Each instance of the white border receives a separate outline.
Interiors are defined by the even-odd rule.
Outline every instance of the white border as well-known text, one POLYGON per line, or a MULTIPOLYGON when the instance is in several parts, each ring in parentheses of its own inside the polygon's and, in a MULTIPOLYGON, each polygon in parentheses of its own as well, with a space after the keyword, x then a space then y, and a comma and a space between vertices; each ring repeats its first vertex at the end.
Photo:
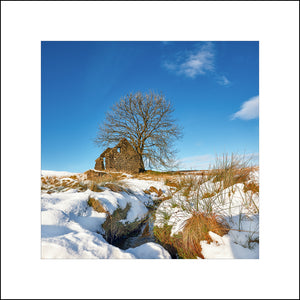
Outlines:
POLYGON ((299 72, 299 2, 93 2, 25 2, 1 2, 1 58, 2 112, 1 116, 2 166, 2 200, 1 223, 2 259, 2 298, 207 298, 298 298, 299 274, 299 183, 299 148, 299 92, 298 88, 299 72), (260 157, 261 179, 261 251, 259 260, 164 261, 88 260, 40 260, 40 193, 40 44, 41 40, 231 40, 260 40, 260 157))

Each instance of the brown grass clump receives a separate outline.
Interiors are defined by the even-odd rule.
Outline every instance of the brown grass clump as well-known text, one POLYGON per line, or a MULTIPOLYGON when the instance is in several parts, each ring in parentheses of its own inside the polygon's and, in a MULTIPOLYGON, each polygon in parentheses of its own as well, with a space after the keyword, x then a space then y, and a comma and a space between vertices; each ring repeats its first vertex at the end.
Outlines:
POLYGON ((222 236, 228 233, 229 229, 228 225, 223 221, 220 220, 217 216, 212 214, 206 215, 199 212, 195 212, 190 219, 188 219, 183 230, 182 235, 182 240, 183 248, 179 250, 179 254, 185 258, 195 258, 199 257, 204 258, 201 252, 202 250, 200 245, 200 241, 205 240, 209 242, 212 241, 208 232, 211 231, 221 236, 222 236))
POLYGON ((212 240, 209 234, 209 230, 221 236, 227 234, 229 230, 229 226, 219 217, 215 215, 211 214, 207 215, 203 213, 198 212, 194 212, 191 218, 187 220, 183 231, 176 235, 171 236, 171 225, 165 225, 162 227, 154 227, 154 235, 167 251, 168 250, 173 258, 176 253, 178 254, 179 258, 189 259, 193 259, 199 257, 204 259, 202 252, 200 241, 205 240, 211 242, 212 240))
POLYGON ((249 180, 249 175, 251 171, 249 168, 245 168, 241 169, 223 169, 213 170, 212 175, 213 177, 214 175, 213 183, 222 181, 223 182, 223 186, 225 189, 238 183, 244 183, 249 180))
POLYGON ((95 182, 91 182, 88 186, 88 187, 91 191, 98 192, 103 192, 104 190, 95 182))
POLYGON ((158 190, 153 186, 150 186, 149 189, 150 193, 154 193, 153 192, 157 194, 158 194, 158 190))
POLYGON ((180 172, 172 171, 161 172, 157 171, 148 170, 142 173, 136 174, 133 176, 134 178, 150 180, 158 181, 167 179, 171 179, 175 177, 180 174, 180 172))
POLYGON ((168 196, 161 197, 160 200, 163 201, 168 200, 172 198, 172 195, 168 195, 168 196))
POLYGON ((109 188, 111 191, 120 193, 121 192, 127 192, 125 193, 129 192, 124 188, 123 187, 113 183, 105 183, 104 186, 105 187, 109 188))
POLYGON ((159 190, 153 186, 150 186, 149 189, 144 190, 144 193, 150 195, 152 193, 156 193, 159 198, 163 193, 163 192, 160 188, 159 190))
POLYGON ((250 178, 250 173, 256 168, 251 165, 251 157, 246 159, 246 155, 242 156, 237 154, 230 154, 232 155, 226 154, 221 155, 223 156, 216 157, 216 161, 212 168, 209 172, 209 178, 213 178, 213 182, 223 182, 223 188, 225 189, 235 184, 239 183, 243 183, 247 182, 250 178))
POLYGON ((244 183, 244 192, 246 193, 247 191, 251 191, 253 193, 259 193, 259 185, 257 183, 253 182, 248 182, 250 183, 244 183))
POLYGON ((181 234, 175 236, 171 236, 171 230, 172 226, 166 224, 162 227, 157 227, 156 225, 153 229, 153 232, 155 237, 162 246, 168 251, 172 258, 177 258, 177 254, 178 250, 182 247, 182 236, 181 234))
POLYGON ((176 187, 174 188, 179 189, 179 185, 178 181, 173 179, 167 178, 166 180, 165 178, 164 184, 167 186, 172 187, 176 187))
POLYGON ((41 183, 43 184, 47 184, 47 181, 45 177, 41 177, 41 183))
POLYGON ((202 194, 202 199, 209 198, 210 198, 214 196, 215 196, 216 192, 206 192, 202 194))
POLYGON ((103 213, 107 213, 107 212, 100 203, 99 201, 94 198, 90 197, 89 197, 88 201, 88 205, 93 208, 96 212, 103 213))
POLYGON ((189 186, 184 187, 182 194, 184 197, 188 198, 191 192, 193 186, 191 185, 187 185, 189 186))
POLYGON ((80 176, 72 175, 73 176, 65 177, 61 178, 53 176, 42 176, 41 179, 41 188, 43 191, 47 190, 51 192, 49 193, 56 192, 64 192, 70 189, 77 189, 77 192, 82 192, 87 190, 87 185, 84 183, 80 181, 80 176))

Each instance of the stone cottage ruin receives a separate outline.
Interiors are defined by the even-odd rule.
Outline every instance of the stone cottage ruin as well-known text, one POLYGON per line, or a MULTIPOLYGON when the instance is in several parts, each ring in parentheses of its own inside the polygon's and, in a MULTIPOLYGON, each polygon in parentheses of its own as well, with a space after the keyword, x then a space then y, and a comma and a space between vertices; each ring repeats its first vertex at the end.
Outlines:
POLYGON ((112 171, 134 173, 138 173, 144 170, 142 163, 139 156, 133 147, 128 141, 128 140, 124 138, 113 148, 108 148, 96 159, 96 163, 94 169, 96 170, 103 171, 107 170, 108 171, 112 171))

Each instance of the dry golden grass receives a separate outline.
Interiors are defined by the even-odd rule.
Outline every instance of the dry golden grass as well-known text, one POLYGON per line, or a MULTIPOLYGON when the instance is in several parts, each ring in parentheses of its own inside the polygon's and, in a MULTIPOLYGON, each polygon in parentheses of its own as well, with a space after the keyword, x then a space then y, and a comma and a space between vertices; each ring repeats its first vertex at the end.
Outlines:
POLYGON ((88 201, 88 205, 93 208, 96 212, 103 213, 107 213, 107 212, 100 203, 99 201, 92 197, 89 197, 88 201))
POLYGON ((244 192, 246 193, 247 191, 251 191, 253 193, 259 193, 259 184, 255 182, 251 182, 247 183, 244 183, 244 192))
POLYGON ((160 188, 159 190, 153 186, 150 186, 149 189, 144 190, 144 193, 150 195, 152 193, 156 193, 158 197, 161 197, 163 193, 163 192, 160 188))
POLYGON ((251 168, 244 168, 242 169, 216 169, 211 172, 211 176, 213 177, 213 182, 223 182, 223 188, 227 188, 234 185, 234 184, 247 182, 250 178, 249 177, 251 170, 252 172, 251 168))
POLYGON ((179 189, 179 181, 178 183, 179 179, 177 175, 174 179, 174 177, 170 177, 170 176, 164 180, 164 184, 167 186, 177 188, 175 189, 179 189))
POLYGON ((249 174, 253 171, 259 170, 257 166, 252 166, 251 163, 252 158, 233 153, 230 155, 226 153, 221 156, 217 156, 214 164, 210 170, 208 174, 209 174, 209 179, 213 179, 213 182, 223 182, 223 188, 227 188, 235 184, 239 183, 243 183, 247 182, 250 178, 249 174))
POLYGON ((87 186, 91 191, 98 192, 103 192, 104 190, 95 182, 90 182, 87 186))
POLYGON ((171 195, 166 195, 168 196, 164 196, 159 199, 162 201, 163 201, 171 199, 173 196, 171 195))
POLYGON ((228 233, 229 229, 228 225, 219 216, 212 214, 207 215, 199 212, 194 212, 191 218, 187 220, 185 225, 183 231, 176 235, 171 236, 171 226, 165 225, 162 227, 154 227, 154 235, 159 241, 170 253, 172 257, 177 253, 180 258, 193 259, 198 257, 203 258, 202 250, 200 245, 200 241, 205 240, 209 242, 212 241, 208 231, 211 231, 221 236, 222 236, 228 233))
POLYGON ((202 250, 200 245, 200 241, 205 240, 209 242, 212 241, 209 235, 209 231, 211 231, 221 236, 222 236, 228 233, 229 229, 228 225, 217 216, 213 214, 206 215, 200 212, 194 212, 191 218, 187 220, 182 233, 182 239, 183 249, 181 250, 184 256, 190 258, 194 258, 199 257, 204 258, 201 252, 202 250))
POLYGON ((182 240, 179 235, 173 236, 171 236, 171 230, 172 226, 168 225, 164 225, 163 227, 159 227, 155 226, 153 230, 154 236, 170 254, 172 258, 177 258, 177 254, 178 250, 182 247, 182 240))
POLYGON ((162 172, 147 170, 147 171, 133 175, 133 179, 134 178, 145 180, 162 181, 164 181, 168 179, 171 181, 175 179, 179 176, 181 172, 162 172))
POLYGON ((111 191, 121 193, 119 192, 124 192, 128 193, 128 191, 124 188, 121 186, 114 183, 106 183, 102 186, 109 188, 111 191))
POLYGON ((49 193, 57 192, 66 191, 70 189, 75 189, 79 192, 85 191, 87 188, 86 184, 82 183, 80 180, 80 176, 74 175, 70 176, 68 176, 61 178, 62 177, 50 176, 45 176, 41 177, 41 188, 43 191, 47 191, 49 193))
POLYGON ((201 197, 202 199, 209 198, 210 198, 216 195, 216 192, 204 192, 201 197))
POLYGON ((66 191, 70 189, 77 189, 78 192, 86 191, 88 188, 95 192, 102 192, 104 186, 109 188, 113 191, 118 192, 128 191, 124 188, 120 186, 119 181, 120 179, 124 179, 126 176, 121 173, 114 172, 112 173, 108 173, 94 180, 84 181, 80 181, 86 179, 85 174, 73 175, 64 177, 50 176, 41 176, 41 190, 51 193, 56 192, 66 191))

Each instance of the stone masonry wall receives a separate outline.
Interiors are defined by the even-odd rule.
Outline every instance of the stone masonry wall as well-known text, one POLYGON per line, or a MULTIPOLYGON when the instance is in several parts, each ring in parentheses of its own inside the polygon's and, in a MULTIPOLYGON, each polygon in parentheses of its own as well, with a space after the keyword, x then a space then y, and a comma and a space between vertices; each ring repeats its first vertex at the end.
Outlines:
POLYGON ((132 173, 137 173, 141 171, 143 167, 141 163, 138 155, 134 149, 128 141, 124 138, 113 148, 109 148, 104 151, 100 156, 100 157, 96 159, 95 170, 99 170, 103 171, 105 170, 116 171, 120 172, 120 171, 132 173))

